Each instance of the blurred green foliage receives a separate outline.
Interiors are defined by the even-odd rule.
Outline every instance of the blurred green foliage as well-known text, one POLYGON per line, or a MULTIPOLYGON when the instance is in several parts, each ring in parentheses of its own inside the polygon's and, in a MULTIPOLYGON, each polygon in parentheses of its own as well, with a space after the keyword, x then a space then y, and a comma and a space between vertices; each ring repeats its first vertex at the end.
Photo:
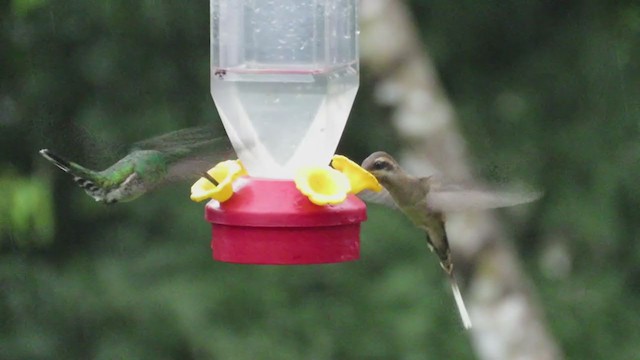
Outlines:
MULTIPOLYGON (((347 264, 300 267, 258 267, 215 263, 210 258, 208 224, 202 220, 202 206, 188 201, 188 183, 163 189, 135 202, 107 207, 95 203, 66 176, 40 158, 36 151, 47 146, 90 167, 104 167, 124 154, 127 144, 156 134, 193 125, 219 122, 209 92, 207 3, 152 1, 13 0, 0 5, 0 359, 414 359, 473 358, 470 340, 461 328, 447 285, 433 256, 427 253, 422 235, 399 215, 377 207, 370 208, 363 235, 362 261, 347 264)), ((553 332, 569 358, 630 359, 640 352, 635 333, 640 325, 640 133, 640 5, 635 1, 500 1, 464 2, 410 1, 420 31, 454 103, 478 173, 490 179, 522 178, 545 189, 546 195, 525 218, 503 214, 517 241, 516 245, 539 292, 553 332)), ((363 67, 363 83, 339 151, 358 159, 379 148, 393 152, 400 146, 384 110, 373 106, 372 81, 363 67)))
POLYGON ((45 179, 38 177, 18 177, 10 173, 0 174, 0 234, 8 234, 14 244, 20 247, 29 246, 40 246, 48 244, 52 239, 54 234, 53 219, 53 208, 50 185, 45 179))

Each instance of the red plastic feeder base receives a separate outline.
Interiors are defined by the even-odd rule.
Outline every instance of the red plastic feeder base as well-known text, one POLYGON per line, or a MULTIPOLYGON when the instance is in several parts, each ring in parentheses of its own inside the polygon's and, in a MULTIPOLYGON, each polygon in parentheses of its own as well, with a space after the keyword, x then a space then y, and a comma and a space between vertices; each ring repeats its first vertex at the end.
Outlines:
POLYGON ((246 182, 229 200, 221 204, 212 200, 205 206, 205 219, 212 224, 212 246, 214 260, 233 263, 285 265, 334 263, 358 260, 360 252, 360 223, 366 219, 366 208, 363 202, 353 195, 349 195, 346 201, 338 205, 316 206, 297 190, 293 181, 250 178, 242 178, 237 182, 246 182))

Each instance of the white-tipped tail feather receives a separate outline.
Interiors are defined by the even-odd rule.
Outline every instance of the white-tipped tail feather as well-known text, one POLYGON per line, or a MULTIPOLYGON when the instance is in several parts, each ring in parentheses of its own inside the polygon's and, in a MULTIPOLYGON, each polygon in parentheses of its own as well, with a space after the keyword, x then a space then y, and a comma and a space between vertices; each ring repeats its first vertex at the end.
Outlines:
POLYGON ((464 302, 455 276, 454 276, 452 272, 449 276, 452 289, 455 301, 457 306, 464 326, 467 330, 471 328, 472 324, 464 302))
POLYGON ((47 149, 43 149, 38 152, 46 159, 65 172, 70 173, 71 171, 69 162, 52 153, 52 152, 47 149))

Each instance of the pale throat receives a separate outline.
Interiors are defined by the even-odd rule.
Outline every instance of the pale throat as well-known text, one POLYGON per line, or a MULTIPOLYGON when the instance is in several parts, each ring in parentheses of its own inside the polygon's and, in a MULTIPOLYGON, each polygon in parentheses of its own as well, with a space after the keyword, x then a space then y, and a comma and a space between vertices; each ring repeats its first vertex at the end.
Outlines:
POLYGON ((381 181, 382 185, 386 188, 394 199, 401 207, 418 202, 426 197, 425 191, 422 187, 419 178, 414 177, 403 173, 401 174, 396 174, 386 177, 381 181))

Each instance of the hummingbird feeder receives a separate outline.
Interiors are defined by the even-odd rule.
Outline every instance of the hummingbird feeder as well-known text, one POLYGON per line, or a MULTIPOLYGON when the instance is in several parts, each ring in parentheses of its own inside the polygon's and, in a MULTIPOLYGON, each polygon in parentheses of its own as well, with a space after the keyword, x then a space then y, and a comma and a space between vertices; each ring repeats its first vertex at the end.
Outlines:
POLYGON ((310 264, 344 262, 358 259, 360 250, 360 223, 366 219, 366 205, 353 194, 362 189, 380 190, 380 186, 374 177, 346 158, 334 155, 359 86, 357 0, 210 0, 211 78, 211 93, 227 133, 240 161, 226 161, 213 168, 192 186, 192 200, 210 199, 205 208, 205 219, 212 224, 212 247, 214 259, 226 262, 253 264, 310 264), (333 167, 328 167, 333 157, 333 167))

